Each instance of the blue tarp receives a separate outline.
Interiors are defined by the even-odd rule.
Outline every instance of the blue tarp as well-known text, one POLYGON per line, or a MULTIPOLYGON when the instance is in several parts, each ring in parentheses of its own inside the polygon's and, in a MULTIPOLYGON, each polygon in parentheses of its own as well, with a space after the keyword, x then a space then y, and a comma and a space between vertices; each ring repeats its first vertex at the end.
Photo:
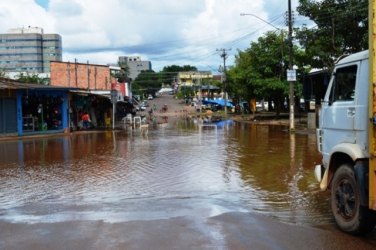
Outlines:
MULTIPOLYGON (((225 100, 223 99, 207 99, 202 101, 203 104, 214 104, 222 106, 226 105, 225 104, 225 100)), ((234 106, 231 101, 227 100, 226 106, 231 108, 234 107, 234 106)))

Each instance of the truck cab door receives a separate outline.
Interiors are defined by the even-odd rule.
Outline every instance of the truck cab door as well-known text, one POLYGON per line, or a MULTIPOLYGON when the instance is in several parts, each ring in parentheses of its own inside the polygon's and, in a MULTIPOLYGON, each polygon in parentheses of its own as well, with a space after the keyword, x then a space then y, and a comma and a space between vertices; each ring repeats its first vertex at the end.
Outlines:
POLYGON ((357 111, 355 98, 356 94, 355 92, 357 71, 358 65, 353 64, 339 67, 338 66, 334 72, 327 91, 322 109, 320 124, 322 131, 323 140, 325 141, 322 146, 322 151, 324 158, 328 159, 330 151, 334 146, 343 143, 355 143, 356 141, 355 123, 356 111, 357 111))

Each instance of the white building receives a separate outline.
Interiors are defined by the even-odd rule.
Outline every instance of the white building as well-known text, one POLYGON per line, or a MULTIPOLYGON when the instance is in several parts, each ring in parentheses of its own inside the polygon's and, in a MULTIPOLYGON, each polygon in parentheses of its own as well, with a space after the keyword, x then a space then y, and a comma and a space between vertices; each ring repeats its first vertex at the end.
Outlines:
POLYGON ((143 71, 152 70, 152 66, 150 61, 142 61, 140 56, 133 56, 129 57, 125 56, 120 56, 119 59, 119 64, 126 63, 129 69, 129 77, 133 80, 143 71))
POLYGON ((43 29, 39 27, 28 27, 26 28, 16 28, 8 30, 8 33, 0 34, 0 69, 6 72, 44 73, 50 73, 50 61, 62 61, 62 40, 60 35, 56 34, 44 34, 43 29))

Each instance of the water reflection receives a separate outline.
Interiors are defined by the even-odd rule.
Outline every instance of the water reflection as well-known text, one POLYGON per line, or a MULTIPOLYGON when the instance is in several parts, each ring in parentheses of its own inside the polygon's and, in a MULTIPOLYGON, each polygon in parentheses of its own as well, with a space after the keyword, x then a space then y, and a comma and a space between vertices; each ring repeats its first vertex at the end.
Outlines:
POLYGON ((314 135, 291 135, 278 126, 258 126, 239 123, 225 123, 215 129, 203 128, 187 120, 177 120, 172 125, 152 127, 147 135, 135 130, 92 132, 45 139, 34 139, 0 143, 0 219, 15 220, 14 214, 18 215, 18 220, 60 220, 76 218, 77 213, 91 218, 102 219, 103 214, 119 220, 138 216, 144 218, 149 216, 160 217, 207 211, 209 216, 214 211, 256 211, 289 223, 316 225, 331 223, 326 196, 319 191, 311 170, 320 157, 316 151, 314 135))
POLYGON ((235 161, 233 164, 235 170, 237 165, 246 189, 250 189, 251 192, 256 192, 259 202, 255 199, 249 199, 244 191, 245 196, 244 200, 249 203, 255 209, 264 213, 277 217, 283 221, 295 223, 310 223, 317 224, 330 222, 331 218, 328 209, 325 194, 317 192, 317 185, 312 174, 312 167, 315 163, 320 161, 320 157, 315 150, 315 139, 314 135, 307 135, 291 134, 281 131, 280 126, 246 126, 242 124, 237 124, 238 128, 234 130, 234 136, 230 137, 234 142, 230 142, 231 155, 237 154, 239 159, 231 158, 235 161))

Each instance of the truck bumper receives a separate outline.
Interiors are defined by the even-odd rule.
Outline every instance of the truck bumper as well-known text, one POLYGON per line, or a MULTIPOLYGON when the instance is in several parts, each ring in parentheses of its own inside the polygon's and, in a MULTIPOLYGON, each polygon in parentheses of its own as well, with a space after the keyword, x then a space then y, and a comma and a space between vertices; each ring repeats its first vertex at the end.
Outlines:
POLYGON ((320 184, 320 188, 323 192, 324 191, 328 188, 328 177, 329 169, 324 167, 323 165, 316 165, 314 171, 315 177, 320 184))
POLYGON ((324 165, 315 165, 314 175, 315 175, 316 180, 320 183, 322 180, 323 174, 325 170, 323 166, 324 165))

